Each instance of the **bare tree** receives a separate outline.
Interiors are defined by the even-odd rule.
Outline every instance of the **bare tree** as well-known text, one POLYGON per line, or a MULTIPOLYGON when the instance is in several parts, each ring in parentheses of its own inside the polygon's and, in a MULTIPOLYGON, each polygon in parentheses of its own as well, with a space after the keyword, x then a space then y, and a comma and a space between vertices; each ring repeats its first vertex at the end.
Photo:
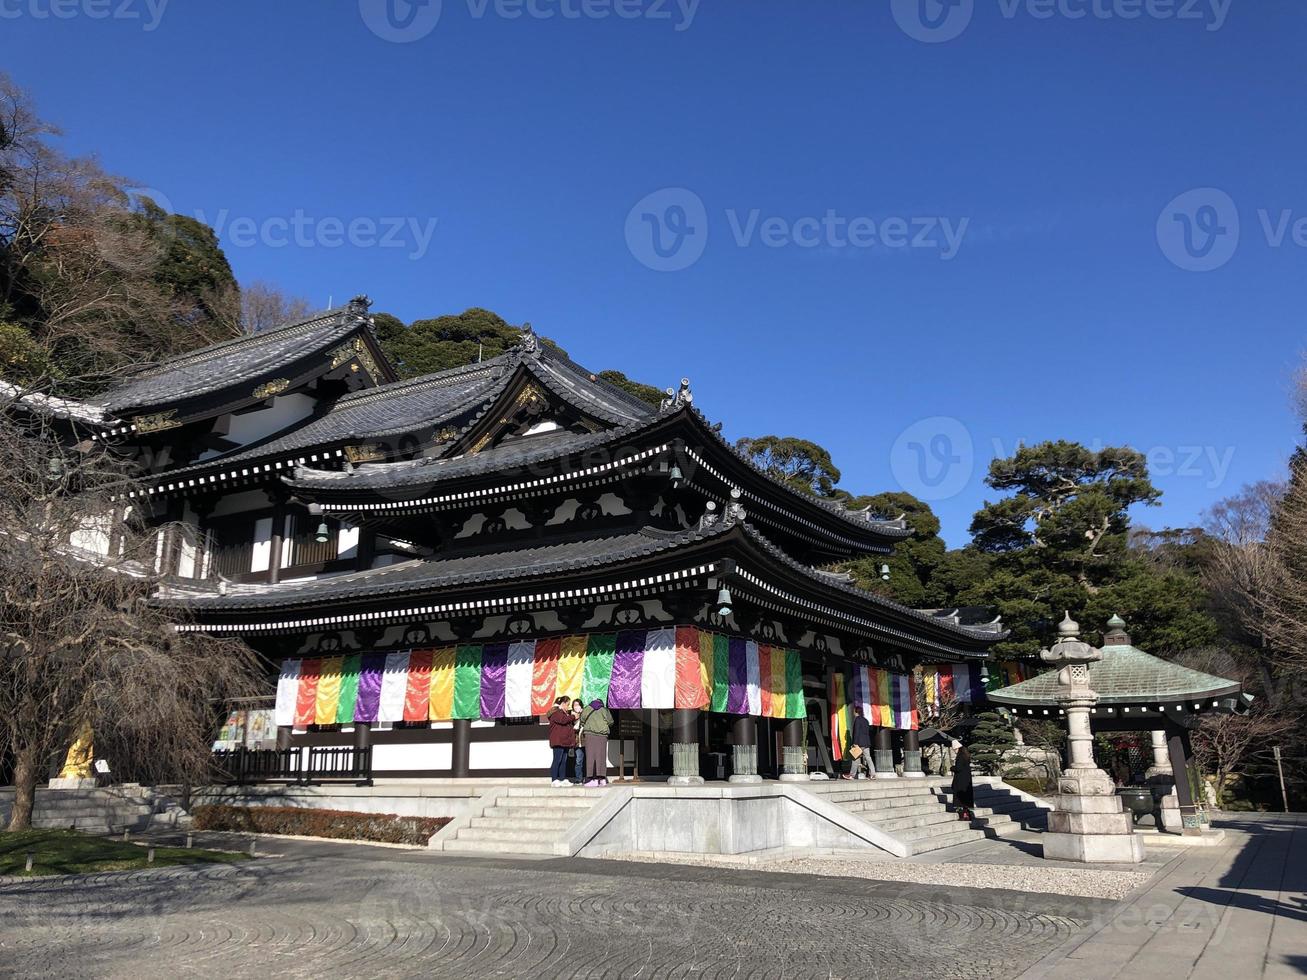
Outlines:
POLYGON ((30 827, 36 785, 84 731, 93 734, 96 758, 107 758, 116 772, 143 781, 199 781, 207 774, 209 744, 223 700, 261 693, 263 672, 255 654, 242 644, 176 631, 174 618, 150 602, 161 581, 155 570, 156 537, 123 502, 132 485, 128 464, 76 440, 63 422, 42 420, 12 404, 0 406, 0 746, 12 756, 16 793, 9 829, 30 827))
POLYGON ((265 281, 257 281, 240 288, 237 309, 227 313, 237 317, 240 331, 249 334, 257 333, 307 317, 314 311, 309 302, 301 297, 289 297, 273 284, 265 281))
POLYGON ((1215 714, 1204 716, 1192 736, 1195 759, 1201 770, 1214 776, 1217 803, 1223 800, 1227 786, 1233 778, 1244 775, 1264 775, 1273 770, 1273 749, 1296 725, 1294 719, 1273 713, 1264 707, 1244 715, 1215 714))

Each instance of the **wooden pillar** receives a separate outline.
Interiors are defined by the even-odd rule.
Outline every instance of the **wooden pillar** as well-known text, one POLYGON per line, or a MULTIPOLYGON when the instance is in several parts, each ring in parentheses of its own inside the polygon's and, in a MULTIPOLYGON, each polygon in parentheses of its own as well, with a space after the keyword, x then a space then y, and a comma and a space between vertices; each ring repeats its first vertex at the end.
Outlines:
POLYGON ((1187 732, 1178 725, 1168 724, 1168 753, 1175 780, 1175 788, 1179 803, 1183 834, 1193 836, 1201 834, 1201 825, 1190 782, 1190 766, 1191 758, 1189 753, 1187 732))
POLYGON ((671 747, 673 767, 673 773, 669 780, 669 784, 678 785, 702 784, 704 780, 700 773, 700 758, 699 727, 700 711, 696 709, 675 709, 673 715, 673 743, 671 747))
POLYGON ((287 510, 285 497, 279 495, 273 499, 272 524, 270 538, 270 551, 269 555, 268 584, 279 584, 284 546, 284 538, 287 510))
POLYGON ((471 721, 466 719, 455 719, 453 723, 453 733, 451 763, 451 775, 455 778, 467 778, 470 774, 470 741, 471 721))
POLYGON ((922 757, 919 740, 919 734, 917 730, 904 730, 903 735, 903 776, 914 778, 923 778, 925 775, 922 763, 922 757))
POLYGON ((366 570, 371 568, 375 557, 375 550, 376 536, 375 532, 368 528, 360 526, 355 566, 357 570, 366 570))
POLYGON ((876 726, 873 730, 873 759, 877 778, 896 778, 893 762, 892 728, 876 726))
POLYGON ((808 781, 807 749, 804 743, 804 719, 787 719, 782 728, 782 754, 779 779, 783 781, 808 781))
POLYGON ((736 716, 733 725, 733 761, 732 774, 727 781, 734 782, 760 782, 762 777, 758 774, 757 755, 757 730, 756 719, 747 715, 736 716))

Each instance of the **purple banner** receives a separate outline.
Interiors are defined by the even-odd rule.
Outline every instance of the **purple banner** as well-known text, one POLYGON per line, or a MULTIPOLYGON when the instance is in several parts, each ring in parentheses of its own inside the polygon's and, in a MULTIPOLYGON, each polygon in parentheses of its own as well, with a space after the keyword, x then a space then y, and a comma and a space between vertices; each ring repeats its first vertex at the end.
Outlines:
POLYGON ((727 712, 735 714, 749 714, 747 683, 748 679, 746 641, 741 638, 729 638, 727 712))
POLYGON ((615 709, 639 709, 642 705, 642 670, 647 632, 643 630, 629 630, 618 633, 608 697, 608 706, 615 709))
POLYGON ((377 720, 382 682, 386 660, 386 654, 369 654, 362 657, 362 665, 359 677, 359 684, 354 721, 374 724, 377 720))
POLYGON ((509 644, 505 642, 485 645, 482 656, 480 696, 480 709, 483 720, 504 717, 507 664, 509 644))

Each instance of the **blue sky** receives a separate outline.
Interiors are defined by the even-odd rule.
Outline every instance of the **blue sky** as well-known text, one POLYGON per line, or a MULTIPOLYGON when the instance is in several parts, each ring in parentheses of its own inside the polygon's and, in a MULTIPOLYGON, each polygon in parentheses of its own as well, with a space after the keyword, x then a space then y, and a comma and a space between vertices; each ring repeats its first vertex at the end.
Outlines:
POLYGON ((712 0, 449 0, 419 8, 398 0, 54 0, 0 0, 1 67, 29 88, 75 152, 97 152, 108 168, 217 227, 240 280, 268 280, 321 304, 362 291, 405 320, 482 305, 558 339, 581 362, 665 386, 688 374, 699 406, 731 435, 796 434, 826 445, 855 493, 902 487, 931 499, 951 544, 963 544, 989 459, 1025 440, 1062 438, 1148 450, 1165 503, 1136 517, 1152 526, 1183 525, 1248 481, 1279 475, 1300 434, 1289 400, 1301 354, 1307 206, 1301 53, 1307 41, 1307 9, 1297 0, 980 0, 712 0))

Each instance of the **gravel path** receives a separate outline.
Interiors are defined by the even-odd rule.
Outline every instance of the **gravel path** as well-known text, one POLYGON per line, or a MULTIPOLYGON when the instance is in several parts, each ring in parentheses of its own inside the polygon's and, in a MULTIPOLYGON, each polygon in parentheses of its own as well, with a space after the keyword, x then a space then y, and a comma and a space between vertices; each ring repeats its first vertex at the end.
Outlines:
MULTIPOLYGON (((871 859, 848 855, 778 858, 766 862, 767 871, 855 878, 918 884, 1007 890, 1038 894, 1051 894, 1099 899, 1122 900, 1152 877, 1152 872, 1053 868, 1041 866, 973 863, 959 864, 919 864, 871 859)), ((742 862, 726 857, 642 853, 611 856, 615 859, 712 867, 739 868, 742 862)))

